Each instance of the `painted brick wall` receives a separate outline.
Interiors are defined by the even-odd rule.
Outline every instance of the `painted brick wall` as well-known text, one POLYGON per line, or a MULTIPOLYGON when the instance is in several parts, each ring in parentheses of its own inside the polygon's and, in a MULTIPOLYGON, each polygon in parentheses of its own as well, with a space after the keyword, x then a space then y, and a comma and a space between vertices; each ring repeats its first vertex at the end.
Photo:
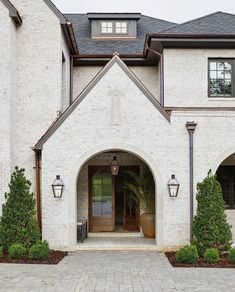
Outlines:
MULTIPOLYGON (((132 71, 139 79, 150 92, 155 96, 157 100, 159 100, 160 92, 159 69, 158 67, 154 67, 148 66, 149 67, 141 66, 134 66, 136 67, 131 66, 130 68, 132 71)), ((73 94, 74 98, 75 99, 89 83, 98 73, 102 68, 103 67, 97 66, 92 66, 86 67, 81 66, 83 67, 74 67, 73 75, 74 81, 74 90, 73 94)))
MULTIPOLYGON (((4 199, 4 194, 8 189, 8 183, 10 178, 11 166, 11 153, 12 149, 11 138, 11 121, 12 115, 11 111, 12 109, 11 105, 13 104, 15 96, 15 40, 16 34, 15 30, 15 25, 11 18, 9 18, 9 12, 7 8, 0 2, 0 48, 1 46, 0 55, 0 123, 0 206, 4 199)), ((0 209, 0 215, 1 213, 1 207, 0 209)))
POLYGON ((157 186, 162 185, 161 192, 156 194, 161 198, 161 205, 158 210, 163 213, 161 219, 163 223, 163 246, 178 246, 186 244, 189 239, 189 156, 188 134, 185 125, 187 121, 195 120, 198 124, 195 134, 195 185, 205 177, 209 169, 214 167, 215 161, 218 161, 219 157, 228 150, 235 152, 235 134, 233 129, 230 125, 235 122, 235 115, 231 112, 206 112, 202 113, 190 112, 182 112, 172 113, 170 124, 140 91, 121 69, 118 65, 114 65, 110 70, 100 81, 77 108, 46 143, 43 150, 42 193, 43 217, 43 237, 53 245, 60 245, 65 246, 70 245, 71 227, 77 219, 70 216, 76 210, 76 201, 73 201, 73 192, 76 193, 77 175, 81 166, 79 162, 86 152, 96 148, 100 145, 120 145, 124 144, 130 147, 135 147, 148 154, 152 163, 157 165, 160 175, 155 172, 157 186), (61 174, 65 184, 65 191, 62 200, 56 201, 53 197, 50 185, 57 173, 61 174), (175 173, 180 183, 179 197, 174 199, 169 197, 167 183, 172 173, 175 173), (116 93, 120 100, 121 116, 119 125, 114 125, 112 119, 112 95, 116 93))
POLYGON ((38 140, 57 117, 57 112, 64 106, 65 108, 65 102, 61 99, 62 95, 62 49, 64 49, 66 58, 67 53, 62 35, 60 21, 50 9, 43 0, 35 1, 32 6, 32 1, 28 0, 13 0, 12 2, 18 10, 23 19, 23 23, 17 30, 16 55, 16 94, 13 113, 14 118, 11 123, 12 127, 11 137, 14 142, 11 155, 12 165, 17 165, 26 169, 27 176, 33 183, 32 187, 33 191, 35 179, 34 168, 35 163, 34 158, 34 154, 31 148, 38 140))
POLYGON ((204 106, 208 107, 227 106, 235 106, 235 98, 208 98, 208 58, 235 58, 235 49, 215 49, 217 50, 209 49, 164 49, 164 64, 165 94, 165 106, 184 106, 188 107, 192 106, 197 107, 204 106))

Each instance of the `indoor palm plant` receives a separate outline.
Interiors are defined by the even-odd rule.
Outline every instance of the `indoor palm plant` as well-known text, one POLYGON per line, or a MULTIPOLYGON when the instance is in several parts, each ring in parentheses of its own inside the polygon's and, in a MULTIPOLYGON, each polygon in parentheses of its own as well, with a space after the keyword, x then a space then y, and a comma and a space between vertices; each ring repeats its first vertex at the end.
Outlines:
POLYGON ((140 221, 141 227, 145 237, 150 238, 155 238, 155 185, 153 177, 151 171, 146 165, 143 170, 141 175, 135 173, 131 171, 127 171, 130 177, 130 181, 125 183, 125 188, 131 191, 132 196, 137 202, 140 206, 142 215, 141 214, 140 221))

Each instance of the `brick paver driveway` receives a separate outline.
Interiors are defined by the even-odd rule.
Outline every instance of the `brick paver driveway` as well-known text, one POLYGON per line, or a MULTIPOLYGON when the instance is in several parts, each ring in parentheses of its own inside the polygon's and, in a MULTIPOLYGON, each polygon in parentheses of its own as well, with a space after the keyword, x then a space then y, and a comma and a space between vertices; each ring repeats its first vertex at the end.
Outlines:
POLYGON ((77 252, 67 257, 57 266, 34 265, 0 265, 0 291, 64 291, 68 292, 73 291, 152 291, 187 291, 191 292, 196 291, 222 291, 226 292, 231 291, 235 291, 235 271, 232 269, 192 269, 172 268, 163 254, 152 252, 77 252))

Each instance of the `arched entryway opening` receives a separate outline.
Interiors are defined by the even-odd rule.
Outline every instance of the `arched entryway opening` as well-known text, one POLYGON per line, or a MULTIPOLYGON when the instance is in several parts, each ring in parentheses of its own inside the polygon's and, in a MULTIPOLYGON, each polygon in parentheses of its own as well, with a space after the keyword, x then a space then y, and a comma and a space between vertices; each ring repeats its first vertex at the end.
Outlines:
POLYGON ((144 161, 151 171, 152 172, 155 184, 155 196, 156 224, 156 234, 155 243, 160 250, 164 245, 164 202, 163 198, 164 190, 163 186, 161 173, 155 160, 151 155, 151 153, 147 153, 141 149, 136 146, 125 143, 105 143, 105 145, 99 145, 87 151, 75 161, 70 173, 70 177, 68 182, 68 186, 66 190, 67 195, 66 199, 67 199, 68 228, 68 244, 71 246, 75 246, 77 243, 77 226, 78 210, 77 206, 78 202, 77 185, 79 175, 83 166, 93 157, 101 153, 109 151, 122 151, 127 152, 134 155, 140 159, 144 161))
POLYGON ((149 185, 153 186, 153 200, 148 202, 155 213, 155 184, 152 172, 147 164, 139 157, 129 152, 121 150, 110 150, 99 153, 93 156, 83 164, 78 175, 77 184, 77 221, 88 220, 88 229, 90 233, 107 232, 115 232, 119 233, 132 232, 141 232, 140 217, 143 213, 146 206, 141 206, 128 185, 135 185, 137 181, 133 181, 135 177, 140 178, 148 176, 149 185))
POLYGON ((218 166, 214 170, 217 176, 217 180, 218 180, 221 186, 226 209, 227 218, 232 227, 233 240, 234 242, 235 236, 235 151, 231 155, 231 151, 230 151, 221 156, 222 160, 218 166))

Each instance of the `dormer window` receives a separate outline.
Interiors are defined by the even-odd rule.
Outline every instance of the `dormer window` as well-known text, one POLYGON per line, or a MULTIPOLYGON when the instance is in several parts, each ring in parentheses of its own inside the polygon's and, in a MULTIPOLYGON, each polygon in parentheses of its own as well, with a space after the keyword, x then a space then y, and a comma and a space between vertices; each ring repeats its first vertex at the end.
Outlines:
POLYGON ((91 38, 104 41, 104 40, 108 40, 113 39, 111 40, 130 39, 136 39, 138 34, 137 29, 137 22, 141 17, 141 13, 88 13, 88 18, 91 24, 91 38))
POLYGON ((116 27, 116 34, 127 34, 127 22, 117 22, 115 23, 116 27))
POLYGON ((101 22, 101 33, 104 34, 112 34, 113 32, 113 23, 111 22, 101 22))

